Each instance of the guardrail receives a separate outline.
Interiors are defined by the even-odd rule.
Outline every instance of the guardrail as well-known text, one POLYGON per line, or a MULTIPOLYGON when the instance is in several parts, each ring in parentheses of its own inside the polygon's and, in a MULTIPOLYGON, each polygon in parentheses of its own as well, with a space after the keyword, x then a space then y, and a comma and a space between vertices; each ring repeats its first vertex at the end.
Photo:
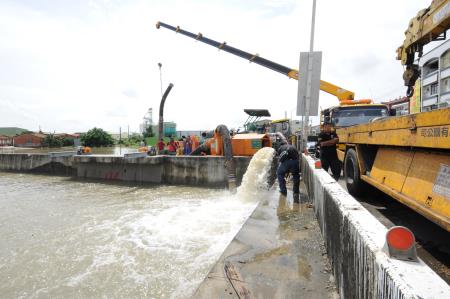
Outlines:
POLYGON ((322 169, 315 169, 314 161, 311 157, 302 155, 302 172, 309 195, 313 202, 316 216, 319 222, 325 243, 341 298, 450 298, 450 286, 443 280, 422 261, 414 262, 403 261, 389 258, 383 249, 385 243, 387 228, 383 225, 345 190, 326 172, 322 169))

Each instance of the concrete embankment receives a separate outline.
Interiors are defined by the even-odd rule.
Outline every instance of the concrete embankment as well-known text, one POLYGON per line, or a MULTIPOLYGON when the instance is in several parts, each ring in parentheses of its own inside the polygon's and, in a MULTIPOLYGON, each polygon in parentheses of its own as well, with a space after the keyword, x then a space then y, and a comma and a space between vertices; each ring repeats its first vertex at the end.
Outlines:
POLYGON ((56 174, 63 175, 76 175, 76 170, 74 166, 73 159, 75 152, 59 152, 61 153, 37 154, 0 154, 0 170, 14 171, 19 172, 35 172, 56 174))
MULTIPOLYGON (((133 155, 117 156, 95 155, 78 156, 71 152, 66 153, 34 154, 0 154, 0 170, 23 172, 41 172, 61 175, 71 175, 81 178, 147 183, 202 186, 209 187, 226 187, 228 183, 228 175, 224 165, 226 160, 222 157, 180 156, 160 156, 148 157, 137 154, 133 155)), ((236 169, 236 183, 240 184, 251 157, 234 157, 236 169)))
POLYGON ((315 211, 325 243, 341 298, 450 298, 450 287, 435 273, 421 261, 417 262, 407 262, 389 258, 383 249, 385 242, 386 228, 322 169, 315 169, 313 159, 303 155, 302 168, 304 179, 310 198, 313 202, 315 211))

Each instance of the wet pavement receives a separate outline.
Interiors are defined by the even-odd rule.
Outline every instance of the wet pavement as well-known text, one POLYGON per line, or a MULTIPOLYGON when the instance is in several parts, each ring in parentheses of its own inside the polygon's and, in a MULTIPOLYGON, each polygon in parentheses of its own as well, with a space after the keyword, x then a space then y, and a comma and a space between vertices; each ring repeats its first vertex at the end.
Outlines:
POLYGON ((303 191, 300 197, 300 203, 293 203, 293 194, 289 191, 287 196, 279 195, 277 191, 273 190, 272 195, 262 199, 258 206, 231 243, 195 293, 193 298, 339 298, 332 275, 322 237, 312 206, 303 191))

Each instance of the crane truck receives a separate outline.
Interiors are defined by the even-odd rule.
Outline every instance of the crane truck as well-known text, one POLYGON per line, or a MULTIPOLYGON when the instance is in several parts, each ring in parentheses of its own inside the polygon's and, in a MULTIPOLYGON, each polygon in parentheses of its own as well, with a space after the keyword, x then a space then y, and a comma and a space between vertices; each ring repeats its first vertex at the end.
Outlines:
MULTIPOLYGON (((352 125, 366 122, 376 117, 381 117, 393 114, 385 104, 375 104, 369 99, 354 100, 354 92, 350 91, 331 83, 321 80, 320 83, 320 90, 337 97, 339 101, 339 106, 329 108, 322 111, 321 116, 321 121, 331 123, 335 128, 339 127, 352 125)), ((191 38, 247 60, 287 76, 298 81, 300 75, 298 70, 287 67, 259 56, 258 54, 252 54, 228 45, 226 42, 219 42, 206 37, 201 33, 196 34, 182 29, 178 26, 174 26, 161 22, 157 22, 156 27, 158 29, 162 27, 191 38)))
MULTIPOLYGON (((374 119, 368 123, 347 127, 338 128, 336 131, 339 137, 338 156, 343 163, 344 177, 348 191, 353 195, 358 196, 368 191, 368 185, 380 190, 444 228, 450 232, 450 108, 442 109, 395 117, 374 119)), ((403 62, 411 66, 414 51, 419 50, 428 42, 432 41, 438 32, 445 32, 449 27, 450 23, 441 21, 448 19, 450 8, 450 1, 434 0, 429 8, 420 11, 418 15, 410 24, 406 33, 405 45, 399 51, 408 58, 403 62), (412 39, 411 32, 416 29, 421 33, 412 39), (420 31, 415 27, 422 23, 420 31), (437 18, 438 22, 428 23, 437 18)))
POLYGON ((415 17, 410 20, 407 30, 405 32, 405 39, 402 45, 397 50, 397 60, 401 60, 401 63, 406 66, 403 76, 405 86, 407 86, 407 96, 410 97, 413 95, 415 82, 420 76, 419 66, 415 62, 415 54, 418 53, 419 59, 422 55, 424 46, 432 41, 442 40, 446 40, 446 31, 448 30, 450 23, 450 3, 446 0, 434 0, 429 7, 419 11, 415 17))

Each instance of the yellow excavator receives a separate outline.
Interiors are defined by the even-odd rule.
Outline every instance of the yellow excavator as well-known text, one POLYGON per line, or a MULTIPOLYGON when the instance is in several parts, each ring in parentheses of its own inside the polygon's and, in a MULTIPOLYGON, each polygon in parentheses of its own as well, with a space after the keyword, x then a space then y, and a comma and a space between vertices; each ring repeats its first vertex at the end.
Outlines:
POLYGON ((446 32, 450 24, 450 0, 434 0, 428 8, 420 10, 416 16, 410 20, 409 25, 405 33, 405 39, 402 46, 397 49, 397 60, 401 60, 401 63, 406 66, 403 76, 405 86, 407 86, 407 96, 412 97, 414 90, 414 85, 420 74, 418 65, 414 63, 415 61, 415 54, 418 53, 419 59, 422 55, 424 46, 432 41, 445 40, 446 38, 446 32))
MULTIPOLYGON (((321 122, 331 123, 335 128, 340 127, 363 123, 367 122, 376 117, 382 117, 390 114, 389 109, 385 104, 373 104, 371 99, 354 100, 354 92, 348 90, 328 82, 320 80, 320 90, 337 97, 339 101, 339 106, 332 107, 321 111, 321 122)), ((191 38, 242 58, 292 78, 298 80, 300 75, 297 69, 290 68, 282 65, 259 56, 258 54, 252 54, 228 45, 225 41, 221 43, 206 37, 201 33, 196 34, 182 29, 178 26, 174 26, 161 22, 157 22, 156 27, 158 29, 162 27, 191 38)))

